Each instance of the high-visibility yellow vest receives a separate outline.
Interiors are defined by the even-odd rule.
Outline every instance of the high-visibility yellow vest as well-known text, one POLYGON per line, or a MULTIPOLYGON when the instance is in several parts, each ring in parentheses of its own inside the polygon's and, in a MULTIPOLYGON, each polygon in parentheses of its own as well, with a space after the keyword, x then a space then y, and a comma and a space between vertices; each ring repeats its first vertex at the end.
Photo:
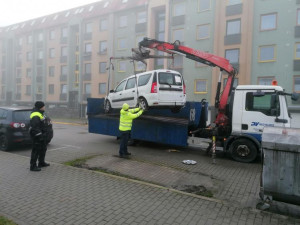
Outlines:
POLYGON ((38 116, 40 119, 41 120, 45 119, 44 118, 43 114, 39 112, 32 112, 30 116, 30 120, 31 119, 35 116, 38 116))
POLYGON ((138 117, 142 114, 143 110, 138 109, 140 108, 136 108, 134 109, 130 109, 126 111, 122 109, 121 109, 120 113, 120 117, 119 130, 122 131, 127 131, 131 130, 133 118, 134 119, 138 117), (138 113, 135 113, 136 112, 138 113))

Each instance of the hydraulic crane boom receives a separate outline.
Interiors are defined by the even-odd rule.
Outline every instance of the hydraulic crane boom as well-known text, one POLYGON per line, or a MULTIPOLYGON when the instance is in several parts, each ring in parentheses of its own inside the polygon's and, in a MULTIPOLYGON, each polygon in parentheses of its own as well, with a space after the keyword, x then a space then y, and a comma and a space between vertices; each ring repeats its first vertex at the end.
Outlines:
POLYGON ((224 89, 220 99, 221 79, 219 79, 216 96, 215 103, 215 107, 218 108, 218 114, 215 123, 218 125, 227 125, 228 121, 228 117, 225 115, 226 111, 226 106, 227 102, 232 90, 233 82, 234 78, 236 74, 236 70, 234 68, 227 59, 208 53, 204 52, 184 46, 180 45, 180 41, 175 41, 173 44, 171 43, 160 41, 153 39, 148 38, 144 38, 139 44, 139 48, 141 57, 148 58, 149 52, 144 49, 145 48, 154 49, 165 52, 171 54, 177 54, 182 55, 189 59, 205 64, 212 67, 216 67, 220 68, 221 72, 225 70, 228 74, 228 77, 226 85, 224 89))

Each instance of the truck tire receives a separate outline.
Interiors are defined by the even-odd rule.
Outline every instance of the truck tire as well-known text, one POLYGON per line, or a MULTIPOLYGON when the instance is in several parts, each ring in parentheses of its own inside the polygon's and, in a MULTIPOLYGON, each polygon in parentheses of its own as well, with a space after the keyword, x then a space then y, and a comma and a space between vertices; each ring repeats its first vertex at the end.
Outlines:
POLYGON ((104 111, 105 113, 109 113, 111 110, 111 105, 109 101, 110 100, 106 100, 104 106, 104 111))
POLYGON ((239 162, 247 163, 251 162, 255 160, 257 156, 257 149, 255 145, 252 141, 249 140, 244 138, 240 138, 232 142, 229 149, 231 156, 233 159, 239 162))

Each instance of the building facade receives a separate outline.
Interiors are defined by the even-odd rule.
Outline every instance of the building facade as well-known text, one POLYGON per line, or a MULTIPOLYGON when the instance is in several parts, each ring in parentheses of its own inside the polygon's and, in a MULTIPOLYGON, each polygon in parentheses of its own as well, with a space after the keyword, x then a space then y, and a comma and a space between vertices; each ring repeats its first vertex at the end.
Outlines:
MULTIPOLYGON (((136 47, 145 36, 168 42, 179 40, 182 45, 227 58, 239 72, 233 85, 244 84, 270 84, 274 78, 289 92, 300 92, 300 0, 279 0, 275 3, 269 0, 103 0, 99 2, 75 8, 5 27, 0 28, 0 103, 4 105, 30 105, 37 100, 44 100, 49 108, 75 109, 81 116, 89 97, 103 98, 109 89, 113 89, 122 79, 136 72, 153 69, 168 68, 180 71, 183 75, 187 89, 187 100, 192 101, 200 101, 206 98, 213 106, 219 74, 219 70, 176 55, 174 60, 166 59, 148 60, 147 67, 142 63, 118 59, 110 60, 111 57, 122 57, 131 56, 131 49, 136 47)), ((222 85, 226 84, 226 74, 222 74, 222 85)), ((300 102, 293 102, 294 107, 300 102)))

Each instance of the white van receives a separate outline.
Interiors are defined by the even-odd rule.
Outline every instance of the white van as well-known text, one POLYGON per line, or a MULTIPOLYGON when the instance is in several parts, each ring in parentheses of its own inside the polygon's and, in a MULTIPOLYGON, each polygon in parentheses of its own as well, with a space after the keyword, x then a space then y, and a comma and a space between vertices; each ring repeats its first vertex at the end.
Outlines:
POLYGON ((184 81, 182 76, 178 71, 160 69, 158 70, 148 71, 131 76, 121 81, 115 89, 110 91, 108 95, 105 100, 104 105, 105 112, 108 113, 113 108, 122 108, 123 103, 127 103, 131 107, 137 107, 138 105, 147 110, 149 108, 155 107, 170 108, 175 112, 179 111, 185 104, 186 100, 186 93, 184 81))

